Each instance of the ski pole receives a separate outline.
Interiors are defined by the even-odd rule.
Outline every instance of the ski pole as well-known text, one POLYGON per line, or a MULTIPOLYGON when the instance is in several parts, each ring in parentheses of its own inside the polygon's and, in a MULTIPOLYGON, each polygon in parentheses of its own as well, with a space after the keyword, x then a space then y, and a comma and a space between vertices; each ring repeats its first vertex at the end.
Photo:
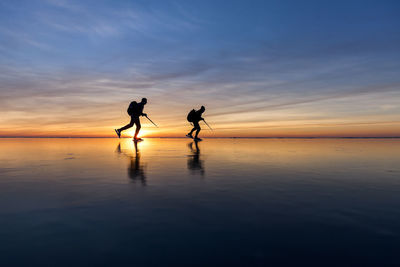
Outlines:
POLYGON ((213 130, 205 120, 203 118, 204 123, 210 128, 210 130, 214 131, 213 130))
POLYGON ((158 126, 146 115, 145 117, 155 126, 158 128, 158 126))

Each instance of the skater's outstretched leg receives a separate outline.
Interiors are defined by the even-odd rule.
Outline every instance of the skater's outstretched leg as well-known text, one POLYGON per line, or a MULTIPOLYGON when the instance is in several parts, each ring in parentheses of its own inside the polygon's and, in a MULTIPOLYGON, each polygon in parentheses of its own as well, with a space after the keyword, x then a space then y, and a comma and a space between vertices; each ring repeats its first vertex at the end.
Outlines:
POLYGON ((117 134, 120 139, 121 133, 121 132, 132 127, 133 126, 135 122, 134 123, 134 119, 132 116, 131 119, 130 123, 126 125, 121 128, 117 129, 115 129, 115 131, 117 134))
POLYGON ((192 133, 196 130, 195 126, 186 136, 190 138, 193 138, 192 134, 194 134, 192 133))

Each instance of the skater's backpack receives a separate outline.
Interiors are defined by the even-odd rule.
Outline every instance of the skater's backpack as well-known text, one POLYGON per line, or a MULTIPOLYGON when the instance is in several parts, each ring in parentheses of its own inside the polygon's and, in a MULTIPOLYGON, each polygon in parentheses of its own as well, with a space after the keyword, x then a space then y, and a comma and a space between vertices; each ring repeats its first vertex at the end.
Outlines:
POLYGON ((136 112, 137 114, 138 108, 139 110, 138 103, 136 101, 132 101, 134 102, 131 102, 127 110, 127 113, 131 116, 135 114, 136 112))
POLYGON ((194 122, 194 121, 196 117, 196 113, 194 109, 193 109, 188 113, 187 118, 187 120, 190 122, 194 122))

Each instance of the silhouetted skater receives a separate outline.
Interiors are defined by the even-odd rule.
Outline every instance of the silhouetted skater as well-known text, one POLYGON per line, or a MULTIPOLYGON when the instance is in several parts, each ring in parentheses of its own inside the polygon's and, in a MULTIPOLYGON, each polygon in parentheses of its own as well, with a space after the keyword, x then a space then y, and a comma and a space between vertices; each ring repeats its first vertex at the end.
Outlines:
POLYGON ((198 122, 205 119, 201 117, 204 112, 206 107, 202 106, 201 107, 199 110, 195 111, 194 109, 190 111, 187 117, 187 119, 188 121, 193 123, 194 128, 186 135, 187 137, 192 138, 197 141, 201 141, 202 139, 198 137, 199 131, 200 133, 201 128, 198 122), (192 135, 194 131, 196 131, 196 132, 194 139, 192 135))
POLYGON ((143 112, 144 106, 147 102, 147 98, 142 98, 141 102, 139 104, 135 101, 131 102, 129 106, 127 111, 130 116, 131 116, 131 120, 130 123, 119 129, 114 129, 120 139, 121 133, 121 132, 132 127, 135 123, 136 125, 136 129, 134 137, 134 141, 142 141, 142 139, 137 137, 138 134, 141 128, 141 125, 139 117, 142 116, 147 116, 147 114, 143 112))

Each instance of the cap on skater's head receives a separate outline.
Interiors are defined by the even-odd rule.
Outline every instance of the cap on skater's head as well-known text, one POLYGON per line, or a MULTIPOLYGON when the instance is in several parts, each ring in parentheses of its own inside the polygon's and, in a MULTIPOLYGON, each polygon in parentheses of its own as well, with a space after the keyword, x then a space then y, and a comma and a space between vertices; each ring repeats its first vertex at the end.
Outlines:
POLYGON ((148 103, 147 102, 147 98, 142 98, 141 102, 144 104, 148 103))
POLYGON ((205 107, 203 106, 201 106, 200 110, 205 111, 205 107))

